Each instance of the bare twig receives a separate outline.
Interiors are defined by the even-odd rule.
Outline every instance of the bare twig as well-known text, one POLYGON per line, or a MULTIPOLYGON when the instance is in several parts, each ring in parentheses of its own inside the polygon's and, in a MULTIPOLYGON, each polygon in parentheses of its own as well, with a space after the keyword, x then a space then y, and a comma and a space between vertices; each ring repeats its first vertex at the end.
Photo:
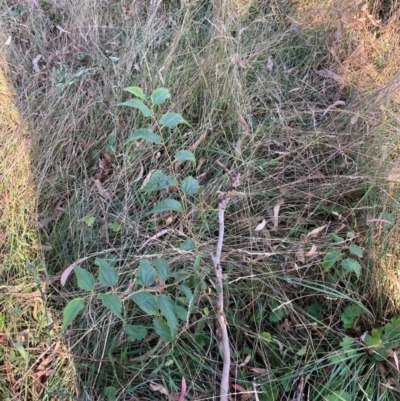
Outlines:
POLYGON ((217 280, 217 285, 219 289, 217 305, 217 318, 219 323, 221 334, 221 343, 223 363, 223 369, 220 387, 220 401, 228 401, 230 366, 231 362, 229 340, 224 309, 223 278, 221 264, 221 257, 224 235, 224 214, 226 207, 229 202, 230 198, 225 198, 219 202, 219 210, 218 214, 219 218, 219 234, 216 255, 212 257, 217 280))

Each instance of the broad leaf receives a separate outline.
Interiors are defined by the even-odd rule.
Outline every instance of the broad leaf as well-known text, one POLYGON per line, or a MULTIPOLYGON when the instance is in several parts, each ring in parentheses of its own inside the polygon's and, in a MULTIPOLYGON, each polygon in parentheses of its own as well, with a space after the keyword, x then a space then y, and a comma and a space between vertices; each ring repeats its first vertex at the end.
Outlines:
POLYGON ((175 153, 175 159, 180 162, 182 163, 186 161, 189 161, 193 163, 194 164, 196 164, 196 160, 194 154, 191 152, 187 150, 180 150, 175 153))
POLYGON ((95 263, 99 266, 100 266, 98 279, 101 284, 106 287, 111 287, 116 285, 118 281, 118 273, 116 269, 110 265, 106 259, 98 258, 96 258, 95 263))
POLYGON ((188 304, 192 301, 193 297, 193 294, 190 288, 184 284, 181 284, 179 287, 180 289, 184 294, 185 295, 187 304, 188 304))
POLYGON ((329 252, 325 255, 325 256, 322 263, 322 268, 325 270, 329 270, 334 264, 342 259, 342 256, 340 251, 338 250, 333 250, 329 252))
POLYGON ((360 278, 361 270, 361 265, 356 260, 349 258, 347 258, 341 262, 341 264, 344 270, 345 270, 348 272, 353 272, 356 274, 357 278, 360 278))
POLYGON ((175 211, 181 213, 182 215, 184 211, 180 202, 176 200, 172 199, 165 199, 157 204, 148 214, 152 214, 159 213, 166 211, 175 211))
POLYGON ((168 113, 161 116, 160 120, 160 124, 171 129, 173 129, 177 127, 177 125, 182 124, 191 125, 178 113, 168 113))
POLYGON ((338 390, 340 391, 335 391, 333 392, 329 395, 326 398, 327 401, 351 401, 352 399, 350 394, 343 390, 338 390))
POLYGON ((84 307, 84 300, 81 298, 75 298, 70 301, 66 306, 63 311, 63 316, 62 331, 65 331, 71 323, 79 313, 84 307))
POLYGON ((350 305, 346 306, 342 314, 341 315, 341 319, 343 323, 344 328, 346 329, 350 329, 353 325, 354 321, 361 313, 361 307, 358 305, 350 305))
POLYGON ((285 308, 280 306, 279 302, 275 300, 272 300, 270 304, 272 311, 269 315, 268 318, 270 322, 275 322, 273 323, 279 322, 288 316, 288 315, 285 308))
POLYGON ((121 300, 119 296, 115 294, 110 293, 112 294, 99 293, 97 296, 102 302, 104 306, 108 309, 117 317, 121 319, 123 319, 121 313, 122 308, 122 304, 121 300))
POLYGON ((186 321, 187 319, 188 313, 187 309, 181 306, 177 305, 175 307, 178 318, 182 321, 186 321))
POLYGON ((198 190, 199 190, 200 186, 197 179, 196 179, 191 176, 189 176, 183 180, 181 184, 181 188, 183 193, 187 195, 195 194, 198 190))
POLYGON ((177 315, 176 311, 175 304, 171 298, 171 297, 167 295, 162 294, 157 297, 158 304, 161 312, 161 313, 166 319, 171 330, 174 336, 175 336, 178 330, 178 324, 177 315))
POLYGON ((332 239, 333 239, 334 242, 339 243, 344 242, 344 238, 340 237, 334 233, 330 233, 328 236, 332 239))
POLYGON ((113 223, 109 223, 108 226, 108 227, 112 232, 116 233, 120 231, 121 227, 121 226, 118 222, 114 221, 113 223))
POLYGON ((90 291, 94 289, 95 284, 95 280, 92 274, 84 269, 78 266, 75 266, 74 269, 75 274, 77 278, 77 283, 79 288, 83 290, 90 291))
POLYGON ((173 336, 171 330, 168 324, 164 319, 160 318, 155 318, 153 322, 153 325, 156 333, 164 340, 171 341, 175 338, 174 334, 173 336))
POLYGON ((371 335, 368 335, 366 336, 364 341, 367 346, 377 348, 381 346, 382 344, 381 334, 380 334, 379 330, 375 329, 374 328, 371 332, 371 335))
POLYGON ((167 99, 171 97, 170 92, 165 88, 158 88, 154 90, 151 95, 151 100, 154 105, 158 105, 164 103, 167 99))
POLYGON ((130 337, 135 339, 136 340, 140 341, 144 339, 147 335, 147 329, 145 326, 137 325, 127 325, 125 328, 125 333, 130 337))
POLYGON ((142 89, 136 86, 132 86, 130 87, 124 88, 123 90, 128 92, 142 99, 145 99, 145 95, 142 89))
POLYGON ((357 256, 361 258, 363 257, 363 251, 361 247, 354 244, 352 244, 349 246, 349 250, 351 254, 357 256))
POLYGON ((154 282, 156 271, 148 259, 142 259, 139 264, 139 267, 136 273, 136 279, 138 284, 145 287, 150 286, 154 284, 154 282))
POLYGON ((169 277, 170 272, 168 263, 165 259, 161 258, 154 258, 156 259, 152 259, 152 264, 156 267, 157 271, 157 275, 161 280, 166 281, 169 277))
POLYGON ((96 219, 95 218, 95 217, 91 215, 88 215, 79 220, 83 222, 89 227, 92 227, 96 219))
POLYGON ((138 141, 136 140, 144 139, 148 141, 156 144, 160 144, 161 142, 161 137, 153 132, 151 129, 146 128, 142 128, 135 131, 129 136, 125 142, 125 144, 127 144, 133 141, 138 141))
POLYGON ((149 180, 142 190, 149 193, 163 189, 167 188, 172 185, 176 185, 176 180, 171 176, 164 175, 161 171, 156 171, 156 172, 152 174, 149 180))
POLYGON ((140 291, 131 295, 131 298, 146 314, 151 315, 159 315, 159 309, 156 296, 148 292, 144 291, 140 291))
POLYGON ((137 99, 132 99, 123 103, 117 104, 121 106, 126 106, 138 109, 141 111, 144 117, 150 117, 154 114, 152 112, 141 100, 137 99))
POLYGON ((321 323, 323 318, 319 307, 318 305, 314 303, 307 307, 307 311, 310 316, 310 321, 313 322, 321 323))
POLYGON ((195 245, 194 241, 190 238, 187 238, 179 247, 180 250, 186 251, 190 251, 194 249, 195 249, 195 245))

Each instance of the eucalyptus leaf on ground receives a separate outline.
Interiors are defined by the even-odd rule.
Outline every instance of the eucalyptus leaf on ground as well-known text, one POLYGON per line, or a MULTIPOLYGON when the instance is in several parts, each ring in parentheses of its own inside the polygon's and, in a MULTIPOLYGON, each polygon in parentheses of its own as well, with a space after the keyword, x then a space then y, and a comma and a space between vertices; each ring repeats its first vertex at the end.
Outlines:
POLYGON ((79 313, 84 307, 84 300, 81 298, 75 298, 68 302, 66 306, 63 311, 63 316, 62 331, 65 331, 79 313))

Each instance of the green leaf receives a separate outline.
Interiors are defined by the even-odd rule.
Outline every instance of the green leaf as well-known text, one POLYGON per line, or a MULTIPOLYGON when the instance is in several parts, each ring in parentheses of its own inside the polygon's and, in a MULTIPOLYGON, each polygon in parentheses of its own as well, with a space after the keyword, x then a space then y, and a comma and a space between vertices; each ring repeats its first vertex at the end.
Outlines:
POLYGON ((158 88, 154 90, 151 95, 151 100, 153 104, 154 105, 158 105, 164 103, 167 99, 171 97, 170 92, 165 88, 158 88))
POLYGON ((351 239, 356 237, 356 235, 352 232, 347 232, 347 235, 346 233, 347 238, 351 239))
POLYGON ((171 129, 173 129, 177 127, 177 125, 182 124, 191 125, 178 113, 168 113, 163 115, 162 115, 160 119, 160 124, 171 129))
POLYGON ((175 307, 178 318, 182 321, 186 321, 187 319, 188 313, 187 309, 181 306, 177 305, 175 307))
POLYGON ((194 154, 191 152, 187 150, 180 150, 175 153, 175 159, 180 162, 182 163, 186 161, 189 161, 193 163, 194 164, 196 164, 196 160, 194 154))
POLYGON ((139 264, 139 267, 136 273, 136 279, 138 284, 142 286, 149 286, 153 285, 155 277, 156 271, 148 259, 142 259, 139 264))
POLYGON ((109 386, 104 389, 104 393, 103 393, 107 400, 108 401, 115 401, 118 391, 116 387, 112 386, 109 386))
POLYGON ((156 296, 150 293, 145 291, 141 291, 133 294, 131 296, 132 299, 146 314, 154 316, 155 315, 159 315, 159 309, 156 296))
POLYGON ((179 287, 180 289, 184 294, 186 298, 186 303, 189 304, 192 300, 193 298, 193 294, 190 288, 187 286, 183 284, 182 283, 179 287))
POLYGON ((196 179, 191 176, 186 177, 181 183, 181 188, 183 193, 187 195, 195 194, 198 190, 199 190, 200 186, 197 179, 196 179))
POLYGON ((174 334, 173 336, 171 330, 168 324, 164 319, 160 318, 155 318, 153 322, 153 325, 156 333, 164 340, 171 341, 175 338, 174 334))
POLYGON ((272 311, 269 315, 268 318, 269 321, 274 323, 279 322, 288 316, 288 315, 284 307, 280 307, 281 304, 276 300, 272 300, 270 304, 270 309, 271 307, 272 311))
POLYGON ((345 336, 341 342, 340 341, 340 345, 343 349, 345 353, 349 356, 355 355, 357 351, 357 350, 352 347, 353 341, 352 339, 346 336, 345 336))
POLYGON ((91 215, 88 215, 79 220, 83 222, 89 227, 92 227, 95 221, 95 217, 91 215))
POLYGON ((361 314, 361 307, 358 305, 348 305, 344 310, 342 314, 341 315, 341 319, 343 323, 343 325, 345 329, 349 329, 351 328, 353 324, 355 319, 361 314))
POLYGON ((146 128, 142 128, 135 131, 134 132, 134 133, 129 136, 125 142, 125 144, 127 144, 133 141, 136 141, 140 139, 144 139, 152 143, 159 144, 161 143, 161 137, 153 132, 151 129, 146 128))
POLYGON ((161 258, 154 258, 156 259, 152 259, 152 264, 156 267, 157 273, 157 275, 161 280, 166 281, 169 277, 170 272, 168 263, 165 259, 161 258))
POLYGON ((118 222, 114 221, 113 223, 109 223, 108 226, 108 227, 112 232, 116 233, 120 231, 121 227, 121 226, 118 222))
POLYGON ((361 258, 363 257, 363 251, 361 247, 354 244, 352 244, 349 246, 349 250, 351 254, 357 256, 361 258))
POLYGON ((150 117, 154 114, 152 112, 141 100, 137 99, 132 99, 123 103, 117 104, 120 106, 126 106, 138 109, 141 111, 144 117, 150 117))
POLYGON ((360 278, 361 270, 361 265, 356 260, 349 258, 347 258, 341 262, 341 266, 344 267, 342 268, 348 272, 353 272, 356 274, 357 278, 360 278))
POLYGON ((335 391, 328 395, 326 399, 328 401, 351 401, 351 395, 345 391, 341 390, 337 391, 335 391))
POLYGON ((374 329, 371 331, 371 335, 368 335, 366 336, 364 341, 366 345, 372 348, 377 348, 381 347, 382 343, 381 334, 378 329, 374 329))
POLYGON ((392 318, 391 321, 384 326, 384 333, 383 337, 382 337, 385 342, 390 341, 396 341, 400 340, 400 318, 392 318))
POLYGON ((325 270, 329 270, 334 264, 342 259, 342 256, 340 251, 338 250, 330 250, 325 256, 322 263, 322 268, 325 270))
POLYGON ((75 274, 77 278, 77 283, 79 288, 83 290, 90 291, 94 289, 95 284, 95 280, 92 274, 84 269, 78 266, 75 266, 74 269, 75 274))
POLYGON ((108 145, 113 146, 115 145, 117 134, 117 130, 115 129, 109 134, 108 139, 107 141, 108 145))
POLYGON ((195 249, 195 245, 194 241, 190 238, 187 238, 179 247, 180 250, 186 251, 190 251, 194 249, 195 249))
POLYGON ((171 298, 171 297, 167 295, 162 294, 157 297, 158 304, 161 312, 161 313, 166 319, 173 335, 174 338, 178 330, 178 324, 177 315, 176 311, 175 304, 171 298))
POLYGON ((328 236, 332 239, 333 239, 334 242, 339 243, 344 242, 344 238, 340 237, 334 233, 330 233, 328 236))
POLYGON ((149 180, 145 186, 142 190, 142 191, 150 193, 156 191, 167 188, 172 185, 176 185, 177 181, 173 178, 175 177, 165 175, 160 171, 156 171, 156 172, 152 174, 149 180))
POLYGON ((123 319, 121 314, 122 306, 122 302, 120 298, 117 294, 111 294, 99 293, 97 296, 102 302, 105 307, 111 311, 114 315, 122 320, 123 319))
POLYGON ((22 344, 18 343, 13 343, 14 346, 19 353, 22 357, 26 363, 29 363, 29 356, 22 344))
POLYGON ((142 99, 145 99, 145 95, 142 89, 136 86, 132 86, 130 87, 124 88, 123 90, 128 92, 142 99))
POLYGON ((148 214, 152 214, 159 213, 166 211, 175 211, 181 213, 182 215, 184 211, 180 202, 176 200, 172 199, 165 199, 157 204, 148 214))
POLYGON ((100 266, 99 274, 98 278, 100 283, 104 286, 107 287, 111 287, 116 285, 118 281, 118 274, 117 270, 113 267, 109 265, 108 261, 105 259, 100 258, 96 258, 95 260, 95 264, 99 266, 100 266))
POLYGON ((127 325, 125 328, 125 332, 128 336, 133 338, 136 340, 140 341, 144 339, 147 335, 147 329, 145 326, 139 325, 127 325))
POLYGON ((84 307, 84 300, 81 298, 75 298, 70 301, 66 306, 63 311, 63 316, 62 331, 65 331, 78 314, 84 307))
POLYGON ((313 322, 321 323, 322 321, 322 315, 320 311, 320 309, 318 305, 314 303, 307 307, 307 311, 310 316, 310 321, 313 322))

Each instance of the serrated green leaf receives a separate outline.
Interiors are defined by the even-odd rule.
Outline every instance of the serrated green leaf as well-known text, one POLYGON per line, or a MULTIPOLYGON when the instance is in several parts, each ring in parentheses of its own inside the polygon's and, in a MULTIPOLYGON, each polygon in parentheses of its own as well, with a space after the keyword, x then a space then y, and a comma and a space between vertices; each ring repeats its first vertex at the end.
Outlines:
POLYGON ((131 299, 143 310, 146 314, 154 316, 155 315, 159 315, 159 309, 156 296, 150 293, 145 291, 140 291, 142 292, 138 292, 131 295, 131 299))
POLYGON ((341 265, 345 271, 346 270, 348 272, 353 272, 356 274, 357 278, 360 278, 361 270, 361 266, 358 261, 355 260, 350 258, 348 258, 343 260, 342 259, 341 265))
POLYGON ((105 307, 111 311, 114 315, 122 320, 123 319, 121 314, 122 308, 122 302, 120 298, 117 294, 112 294, 99 293, 97 296, 102 302, 105 307))
POLYGON ((159 144, 161 143, 161 137, 153 132, 151 129, 146 128, 142 128, 135 131, 134 132, 134 133, 129 136, 125 142, 125 144, 127 144, 133 141, 138 141, 136 140, 144 139, 152 143, 159 144))
POLYGON ((182 124, 191 125, 178 113, 168 113, 161 116, 160 120, 160 124, 171 129, 173 129, 177 127, 177 125, 182 124))
POLYGON ((350 305, 346 306, 342 314, 341 315, 341 319, 343 323, 343 325, 345 329, 349 329, 351 328, 353 324, 355 319, 360 316, 361 312, 361 307, 358 305, 350 305))
POLYGON ((79 288, 83 290, 90 291, 94 289, 95 284, 95 280, 92 274, 86 270, 78 266, 75 266, 74 269, 75 274, 77 278, 77 283, 79 288))
POLYGON ((185 308, 181 306, 177 305, 175 307, 178 318, 182 321, 186 321, 188 316, 188 312, 186 308, 185 308))
POLYGON ((95 221, 95 217, 91 215, 88 215, 79 220, 83 222, 89 227, 92 227, 95 221))
POLYGON ((145 287, 153 285, 154 283, 156 271, 148 259, 142 259, 139 264, 139 267, 136 273, 136 279, 138 284, 145 287))
POLYGON ((156 258, 151 261, 154 266, 155 266, 157 271, 157 275, 161 280, 165 281, 169 278, 170 272, 169 266, 167 261, 165 259, 161 258, 156 258))
POLYGON ((106 287, 111 287, 116 285, 118 281, 118 274, 117 270, 113 267, 109 265, 108 261, 105 259, 100 258, 96 258, 94 263, 100 267, 98 279, 101 284, 106 287))
POLYGON ((121 226, 118 222, 114 221, 116 222, 110 223, 109 222, 108 227, 112 232, 116 233, 120 231, 121 227, 121 226))
POLYGON ((272 311, 269 315, 268 318, 269 321, 274 323, 279 322, 288 316, 288 315, 285 308, 284 307, 280 307, 281 305, 278 301, 274 300, 272 300, 270 304, 270 309, 271 307, 272 311))
POLYGON ((352 244, 349 246, 349 250, 351 254, 357 256, 361 258, 363 257, 363 251, 361 247, 354 244, 352 244))
POLYGON ((175 337, 172 333, 170 328, 168 324, 164 319, 160 318, 155 318, 153 321, 153 325, 156 333, 164 340, 168 341, 172 341, 175 337))
POLYGON ((123 90, 128 92, 142 99, 146 99, 144 98, 146 97, 142 89, 136 86, 133 86, 125 88, 123 90))
POLYGON ((118 104, 120 106, 126 106, 130 107, 135 108, 141 111, 144 117, 150 117, 154 114, 152 112, 141 100, 137 99, 132 99, 125 102, 118 104))
POLYGON ((125 328, 125 333, 130 337, 135 339, 136 340, 140 341, 144 339, 147 335, 147 329, 145 326, 139 325, 127 325, 125 328))
POLYGON ((176 200, 172 199, 165 199, 157 204, 148 214, 152 214, 159 213, 166 211, 175 211, 181 213, 182 215, 184 211, 180 202, 176 200))
POLYGON ((171 297, 167 295, 162 294, 157 297, 158 304, 161 312, 161 313, 166 319, 173 335, 175 337, 176 334, 178 330, 178 324, 177 315, 176 311, 175 304, 171 298, 171 297))
POLYGON ((158 88, 154 90, 151 95, 151 100, 153 104, 154 105, 158 105, 164 103, 167 99, 171 97, 170 92, 165 88, 158 88))
POLYGON ((190 251, 194 249, 195 249, 195 245, 194 241, 190 238, 187 238, 181 245, 180 243, 179 249, 185 251, 190 251))
POLYGON ((81 298, 75 298, 68 302, 66 306, 63 311, 63 316, 62 331, 65 331, 79 313, 84 307, 84 300, 81 298))
POLYGON ((366 345, 370 347, 377 348, 381 346, 382 344, 381 334, 378 329, 374 329, 371 331, 371 335, 368 335, 366 336, 364 341, 366 345))
POLYGON ((183 193, 187 195, 191 195, 196 193, 200 188, 200 186, 197 179, 196 179, 191 176, 187 176, 181 183, 181 188, 183 193))
POLYGON ((145 186, 142 190, 142 191, 150 193, 153 192, 163 189, 167 188, 172 185, 176 185, 176 181, 174 177, 165 175, 160 171, 155 171, 151 176, 149 180, 145 186))
POLYGON ((189 161, 193 163, 194 164, 196 164, 196 160, 194 154, 191 152, 187 150, 180 150, 175 153, 175 159, 180 162, 182 163, 186 161, 189 161))
POLYGON ((341 252, 338 250, 331 250, 325 255, 322 263, 322 267, 324 270, 328 270, 333 266, 334 266, 336 262, 340 261, 342 258, 341 252))
POLYGON ((334 233, 330 233, 328 236, 332 239, 333 239, 334 242, 339 243, 344 242, 344 238, 343 238, 339 236, 334 233))
POLYGON ((307 307, 307 311, 310 316, 310 321, 313 322, 321 323, 322 321, 322 315, 319 306, 316 304, 311 304, 311 305, 307 307))

